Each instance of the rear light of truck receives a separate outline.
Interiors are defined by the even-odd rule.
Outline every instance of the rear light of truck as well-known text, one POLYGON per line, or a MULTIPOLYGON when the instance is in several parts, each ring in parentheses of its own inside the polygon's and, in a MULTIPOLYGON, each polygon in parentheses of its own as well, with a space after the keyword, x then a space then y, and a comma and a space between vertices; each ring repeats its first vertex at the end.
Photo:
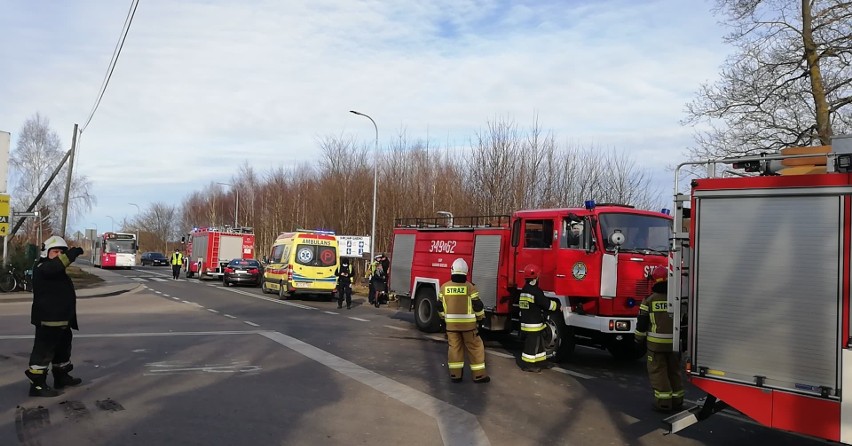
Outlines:
POLYGON ((631 322, 628 320, 609 320, 609 331, 631 331, 631 322))

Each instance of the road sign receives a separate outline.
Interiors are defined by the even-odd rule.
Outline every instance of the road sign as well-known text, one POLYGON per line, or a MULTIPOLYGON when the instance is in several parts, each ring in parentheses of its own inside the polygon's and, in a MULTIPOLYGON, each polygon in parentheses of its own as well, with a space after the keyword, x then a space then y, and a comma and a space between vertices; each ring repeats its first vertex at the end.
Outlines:
POLYGON ((0 217, 2 217, 2 221, 0 221, 0 236, 4 236, 4 237, 8 234, 9 230, 10 204, 10 196, 7 194, 0 194, 0 217))
POLYGON ((369 252, 370 242, 370 236, 341 236, 336 236, 338 241, 338 245, 341 257, 352 257, 361 258, 365 252, 369 252))

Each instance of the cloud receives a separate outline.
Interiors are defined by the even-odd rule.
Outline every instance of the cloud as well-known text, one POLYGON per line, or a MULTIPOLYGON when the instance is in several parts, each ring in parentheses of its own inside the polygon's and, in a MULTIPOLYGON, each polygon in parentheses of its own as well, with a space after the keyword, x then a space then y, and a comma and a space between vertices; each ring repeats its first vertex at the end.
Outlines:
MULTIPOLYGON (((141 2, 104 100, 83 138, 76 168, 93 179, 99 202, 92 219, 136 210, 123 202, 176 202, 209 182, 227 180, 244 160, 258 168, 315 160, 319 152, 317 136, 343 133, 372 143, 373 125, 347 112, 354 109, 370 114, 378 124, 381 144, 390 143, 403 129, 414 139, 435 138, 440 144, 463 145, 495 117, 511 117, 523 128, 531 125, 535 116, 562 141, 609 146, 635 154, 638 163, 662 177, 669 175, 662 164, 683 157, 683 148, 691 142, 690 130, 679 126, 683 108, 701 82, 714 78, 727 50, 720 43, 721 32, 706 2, 658 1, 495 1, 473 0, 420 2, 400 1, 195 1, 141 2)), ((0 85, 0 127, 14 134, 36 110, 47 116, 68 146, 73 122, 82 123, 89 114, 130 3, 90 0, 69 5, 58 1, 35 5, 20 1, 4 7, 0 25, 9 44, 0 47, 0 58, 6 62, 0 85)))

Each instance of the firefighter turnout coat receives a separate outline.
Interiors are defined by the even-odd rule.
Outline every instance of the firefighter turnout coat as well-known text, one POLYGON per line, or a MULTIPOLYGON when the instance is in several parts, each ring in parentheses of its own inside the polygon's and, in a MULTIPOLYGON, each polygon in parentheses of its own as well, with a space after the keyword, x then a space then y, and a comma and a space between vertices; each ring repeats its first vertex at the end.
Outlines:
POLYGON ((484 345, 477 332, 477 321, 484 319, 484 306, 474 285, 469 282, 455 282, 451 281, 443 284, 440 289, 438 310, 441 318, 445 321, 448 340, 448 366, 451 379, 456 382, 462 379, 465 351, 467 351, 474 382, 487 382, 491 379, 487 376, 485 365, 485 354, 484 345))
POLYGON ((546 361, 546 354, 542 337, 543 331, 545 329, 546 311, 556 311, 558 307, 557 302, 548 299, 537 285, 527 281, 521 291, 519 302, 520 311, 521 331, 525 335, 524 346, 521 357, 523 366, 526 370, 530 367, 538 367, 538 363, 546 361))
POLYGON ((663 411, 676 410, 683 406, 684 390, 680 373, 680 355, 673 350, 673 320, 668 311, 668 302, 666 294, 656 290, 640 304, 640 310, 635 334, 637 341, 647 345, 648 352, 646 362, 650 383, 654 391, 654 405, 656 409, 663 411))

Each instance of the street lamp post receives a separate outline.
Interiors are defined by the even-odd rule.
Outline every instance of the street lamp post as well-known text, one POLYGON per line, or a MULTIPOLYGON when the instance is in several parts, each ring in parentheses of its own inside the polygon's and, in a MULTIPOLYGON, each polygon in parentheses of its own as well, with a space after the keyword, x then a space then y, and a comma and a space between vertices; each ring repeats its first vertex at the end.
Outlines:
POLYGON ((238 226, 238 221, 239 199, 239 191, 235 184, 220 182, 216 183, 222 185, 230 186, 235 193, 235 205, 234 226, 235 230, 238 226))
POLYGON ((378 130, 375 121, 368 115, 354 110, 350 110, 351 113, 368 118, 374 126, 375 134, 374 157, 373 161, 374 167, 373 195, 372 212, 371 236, 370 253, 371 258, 375 258, 376 220, 377 198, 377 170, 378 158, 377 160, 378 152, 378 130))
POLYGON ((133 203, 128 203, 128 204, 136 207, 137 208, 137 212, 136 233, 136 237, 137 235, 136 241, 137 249, 140 242, 139 221, 139 214, 141 213, 141 209, 140 208, 137 204, 133 203))
POLYGON ((114 232, 114 218, 108 215, 106 217, 110 219, 111 221, 111 231, 114 232))

